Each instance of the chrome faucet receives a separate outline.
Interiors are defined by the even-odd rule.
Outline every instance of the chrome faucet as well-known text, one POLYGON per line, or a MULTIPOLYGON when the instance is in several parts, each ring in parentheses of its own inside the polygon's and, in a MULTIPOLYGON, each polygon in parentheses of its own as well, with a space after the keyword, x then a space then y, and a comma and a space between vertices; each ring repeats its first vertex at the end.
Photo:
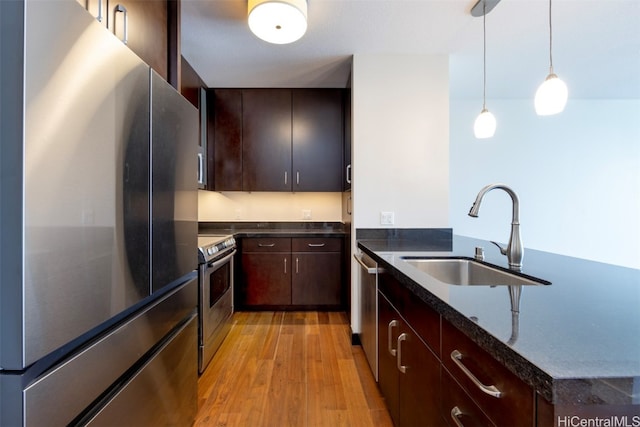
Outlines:
POLYGON ((521 271, 522 266, 523 252, 523 245, 520 237, 519 222, 519 200, 517 194, 509 187, 504 184, 497 183, 488 185, 481 189, 477 196, 475 201, 468 214, 470 217, 478 217, 479 210, 482 199, 486 193, 494 189, 501 189, 508 193, 512 200, 512 217, 510 238, 507 246, 503 247, 494 241, 490 241, 497 246, 502 254, 507 256, 510 269, 521 271))

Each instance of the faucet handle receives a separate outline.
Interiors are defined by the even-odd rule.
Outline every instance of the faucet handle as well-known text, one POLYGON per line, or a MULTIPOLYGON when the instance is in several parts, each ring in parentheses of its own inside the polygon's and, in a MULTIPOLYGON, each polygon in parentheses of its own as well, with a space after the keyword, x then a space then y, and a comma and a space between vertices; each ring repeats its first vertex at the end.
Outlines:
POLYGON ((507 255, 507 247, 504 247, 499 244, 498 243, 494 241, 489 241, 498 247, 502 255, 507 255))

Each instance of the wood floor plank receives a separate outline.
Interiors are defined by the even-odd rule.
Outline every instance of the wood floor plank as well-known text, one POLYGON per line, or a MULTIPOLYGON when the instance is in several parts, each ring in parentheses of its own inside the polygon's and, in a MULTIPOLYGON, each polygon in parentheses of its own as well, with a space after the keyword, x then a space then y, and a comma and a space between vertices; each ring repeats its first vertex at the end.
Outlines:
POLYGON ((326 427, 393 427, 389 415, 360 347, 351 345, 351 334, 346 314, 337 312, 239 312, 234 314, 232 329, 199 381, 198 403, 199 412, 193 426, 222 427, 265 426, 326 427))

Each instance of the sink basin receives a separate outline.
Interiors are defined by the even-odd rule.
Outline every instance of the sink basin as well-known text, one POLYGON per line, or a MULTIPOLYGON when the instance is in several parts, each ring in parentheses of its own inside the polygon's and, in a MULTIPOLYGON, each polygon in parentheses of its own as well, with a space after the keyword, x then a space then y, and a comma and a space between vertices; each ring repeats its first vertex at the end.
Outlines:
POLYGON ((402 257, 401 259, 408 264, 429 275, 439 281, 450 285, 467 286, 503 286, 526 285, 547 285, 551 284, 550 282, 540 279, 511 272, 476 261, 472 259, 460 258, 436 258, 402 257))

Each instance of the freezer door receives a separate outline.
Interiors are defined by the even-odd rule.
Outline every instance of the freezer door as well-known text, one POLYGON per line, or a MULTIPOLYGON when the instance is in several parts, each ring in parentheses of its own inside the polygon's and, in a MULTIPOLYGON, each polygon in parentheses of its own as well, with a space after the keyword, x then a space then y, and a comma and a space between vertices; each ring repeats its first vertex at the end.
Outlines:
POLYGON ((195 167, 198 157, 199 119, 197 109, 151 69, 152 94, 152 268, 152 288, 154 292, 166 286, 197 268, 197 171, 195 167))
POLYGON ((150 294, 149 267, 149 67, 104 28, 74 0, 28 0, 26 4, 24 190, 24 321, 18 313, 2 313, 4 322, 7 316, 17 318, 16 325, 22 325, 22 346, 2 349, 3 369, 21 369, 136 303, 150 294))

